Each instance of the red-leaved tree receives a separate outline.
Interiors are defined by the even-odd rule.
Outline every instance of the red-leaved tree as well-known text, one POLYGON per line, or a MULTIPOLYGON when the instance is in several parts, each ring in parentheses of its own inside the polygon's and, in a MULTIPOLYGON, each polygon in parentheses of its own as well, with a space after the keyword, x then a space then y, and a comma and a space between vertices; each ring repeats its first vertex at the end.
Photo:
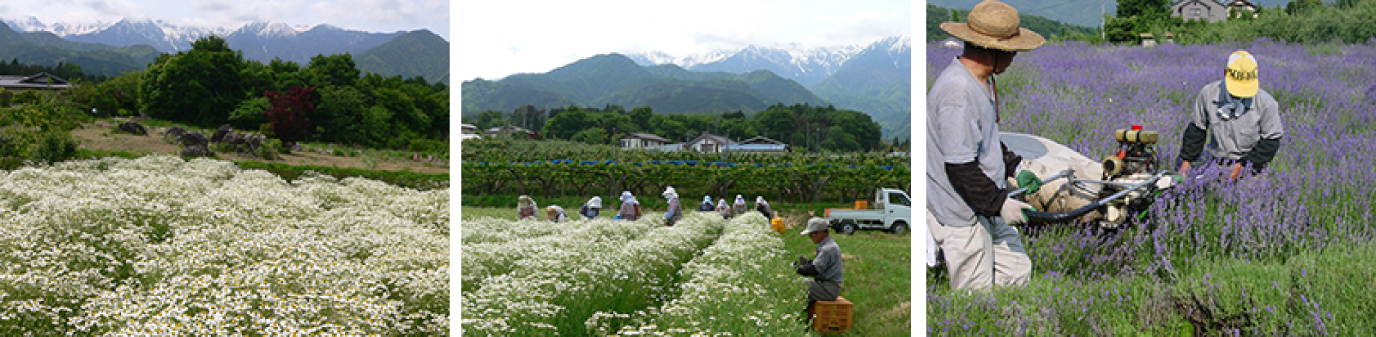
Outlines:
POLYGON ((305 139, 311 125, 308 114, 316 108, 310 101, 312 91, 315 87, 307 86, 292 86, 284 93, 267 90, 264 95, 269 99, 270 108, 264 112, 271 125, 275 134, 286 146, 305 139))

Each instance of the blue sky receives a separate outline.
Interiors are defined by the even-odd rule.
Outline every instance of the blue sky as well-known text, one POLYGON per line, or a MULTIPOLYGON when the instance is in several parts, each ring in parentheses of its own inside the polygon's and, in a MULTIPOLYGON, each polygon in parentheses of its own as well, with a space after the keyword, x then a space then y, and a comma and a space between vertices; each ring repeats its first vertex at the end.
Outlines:
POLYGON ((114 22, 124 18, 161 20, 175 24, 229 28, 234 29, 252 21, 279 21, 294 26, 313 26, 324 23, 348 29, 376 32, 388 32, 427 29, 445 38, 450 39, 450 4, 448 0, 187 0, 159 1, 135 0, 68 0, 14 1, 0 1, 0 18, 20 19, 32 16, 47 24, 62 22, 74 24, 86 24, 98 22, 114 22))
POLYGON ((659 51, 678 57, 707 52, 716 49, 733 49, 752 44, 766 46, 795 44, 806 47, 864 44, 889 36, 911 33, 911 2, 907 0, 807 1, 763 0, 709 0, 676 2, 648 1, 597 0, 593 1, 466 1, 455 4, 456 55, 459 61, 453 71, 455 80, 464 81, 480 77, 493 81, 514 73, 541 73, 593 55, 615 52, 624 53, 659 51))

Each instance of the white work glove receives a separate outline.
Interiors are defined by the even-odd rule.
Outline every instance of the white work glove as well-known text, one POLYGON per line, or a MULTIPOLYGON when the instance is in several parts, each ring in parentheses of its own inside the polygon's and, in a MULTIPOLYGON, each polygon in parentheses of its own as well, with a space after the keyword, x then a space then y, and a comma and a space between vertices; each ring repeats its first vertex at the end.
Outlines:
POLYGON ((1021 224, 1027 222, 1027 218, 1023 212, 1025 210, 1035 210, 1035 208, 1029 204, 1013 198, 1008 198, 1003 205, 1000 214, 1005 224, 1010 225, 1021 224))

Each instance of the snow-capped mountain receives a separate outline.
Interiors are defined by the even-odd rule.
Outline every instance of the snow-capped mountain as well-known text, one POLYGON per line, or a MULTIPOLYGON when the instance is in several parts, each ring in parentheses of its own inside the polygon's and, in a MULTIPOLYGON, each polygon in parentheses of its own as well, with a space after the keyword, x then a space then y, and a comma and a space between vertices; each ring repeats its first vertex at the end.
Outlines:
POLYGON ((30 17, 19 19, 4 19, 0 20, 9 25, 13 30, 26 32, 45 31, 51 32, 60 37, 66 37, 64 36, 90 33, 104 29, 112 25, 112 23, 98 22, 90 24, 80 24, 56 23, 50 25, 41 21, 35 17, 29 16, 30 17))
POLYGON ((251 35, 260 38, 274 38, 293 37, 305 30, 296 28, 281 22, 271 22, 259 21, 247 24, 231 33, 230 35, 251 35))
POLYGON ((192 42, 208 35, 216 35, 225 39, 230 48, 242 51, 247 58, 266 62, 278 58, 306 65, 312 56, 348 53, 356 55, 385 43, 406 32, 377 33, 349 30, 326 24, 322 24, 312 27, 290 25, 280 22, 252 22, 235 29, 175 25, 161 20, 121 20, 112 24, 71 25, 64 23, 46 24, 33 17, 21 19, 8 19, 4 21, 17 31, 49 31, 68 41, 96 43, 120 47, 144 44, 166 53, 174 53, 189 50, 192 42))
POLYGON ((893 50, 890 54, 897 55, 910 49, 910 38, 906 35, 885 38, 869 44, 832 47, 806 48, 797 45, 775 46, 764 47, 752 45, 739 49, 719 49, 705 53, 676 58, 661 52, 640 53, 627 55, 633 60, 642 65, 675 64, 685 69, 697 71, 715 71, 741 74, 759 70, 768 70, 805 86, 811 86, 828 78, 846 62, 867 49, 882 48, 893 50))

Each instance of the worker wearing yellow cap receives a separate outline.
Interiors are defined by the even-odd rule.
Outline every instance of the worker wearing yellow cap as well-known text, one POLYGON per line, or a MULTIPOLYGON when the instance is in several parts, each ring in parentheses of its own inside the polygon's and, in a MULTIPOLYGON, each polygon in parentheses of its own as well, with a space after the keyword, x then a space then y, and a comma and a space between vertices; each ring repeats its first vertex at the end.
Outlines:
POLYGON ((1268 93, 1260 88, 1258 65, 1256 58, 1247 51, 1239 50, 1229 55, 1224 72, 1224 79, 1204 86, 1195 98, 1192 106, 1191 121, 1186 127, 1180 153, 1181 163, 1179 174, 1187 176, 1194 162, 1203 161, 1213 161, 1228 167, 1230 180, 1236 180, 1245 166, 1258 173, 1274 158, 1280 146, 1280 140, 1284 133, 1277 101, 1268 93), (1207 158, 1201 161, 1206 138, 1209 140, 1207 158))

